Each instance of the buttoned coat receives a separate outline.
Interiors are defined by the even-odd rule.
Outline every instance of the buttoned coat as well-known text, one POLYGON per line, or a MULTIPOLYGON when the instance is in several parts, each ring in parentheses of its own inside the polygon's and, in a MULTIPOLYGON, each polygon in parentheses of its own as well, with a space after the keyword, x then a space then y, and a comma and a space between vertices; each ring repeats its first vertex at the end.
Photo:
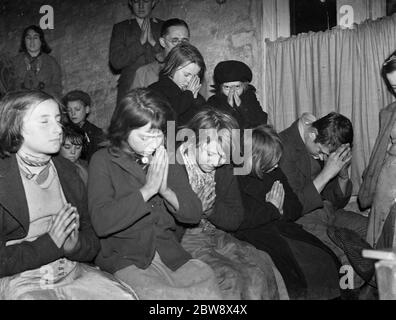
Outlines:
POLYGON ((191 259, 190 254, 185 251, 177 240, 175 234, 175 220, 185 223, 198 223, 202 214, 202 204, 189 185, 187 174, 182 166, 178 164, 170 164, 167 184, 177 195, 180 210, 176 210, 158 194, 146 202, 139 190, 146 184, 146 174, 141 166, 134 160, 132 156, 122 151, 113 152, 108 148, 104 148, 95 153, 90 161, 88 187, 89 209, 94 228, 101 241, 101 249, 95 262, 103 269, 112 273, 131 265, 145 270, 151 263, 156 251, 158 252, 162 260, 170 269, 175 270, 191 259))

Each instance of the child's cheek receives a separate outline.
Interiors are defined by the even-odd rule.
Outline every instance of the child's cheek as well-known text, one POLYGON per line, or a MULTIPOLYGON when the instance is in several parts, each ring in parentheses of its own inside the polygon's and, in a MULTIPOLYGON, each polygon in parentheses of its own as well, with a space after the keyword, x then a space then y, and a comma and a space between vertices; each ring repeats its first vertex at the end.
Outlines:
POLYGON ((76 158, 79 159, 81 155, 82 150, 81 149, 78 151, 77 152, 76 158))

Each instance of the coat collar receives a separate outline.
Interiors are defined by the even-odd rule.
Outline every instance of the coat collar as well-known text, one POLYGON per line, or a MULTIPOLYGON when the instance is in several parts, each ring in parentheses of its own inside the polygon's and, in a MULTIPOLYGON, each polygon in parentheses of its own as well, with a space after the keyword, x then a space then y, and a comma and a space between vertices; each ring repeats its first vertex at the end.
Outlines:
POLYGON ((113 153, 109 150, 108 151, 112 162, 113 162, 130 174, 137 178, 139 182, 140 182, 144 185, 146 182, 146 175, 144 171, 140 166, 138 163, 136 163, 132 157, 123 151, 117 152, 117 154, 113 153))
MULTIPOLYGON (((12 156, 0 160, 0 202, 7 210, 22 226, 27 234, 29 227, 29 217, 28 206, 22 180, 16 158, 15 154, 10 155, 12 156)), ((77 175, 70 175, 70 168, 73 168, 71 163, 67 163, 67 160, 59 156, 51 158, 57 170, 58 176, 66 199, 74 205, 79 205, 79 203, 74 189, 73 188, 76 184, 78 177, 77 175)))
POLYGON ((85 204, 80 204, 79 195, 80 194, 76 194, 76 186, 82 186, 82 182, 79 177, 75 167, 69 160, 67 160, 60 156, 51 157, 57 171, 61 186, 65 196, 66 200, 72 204, 77 207, 80 213, 82 212, 79 206, 85 204), (70 174, 70 171, 75 171, 75 174, 70 174))
POLYGON ((298 127, 299 123, 299 119, 298 119, 287 129, 286 130, 288 134, 288 141, 289 139, 288 146, 289 144, 294 147, 294 149, 307 152, 306 147, 302 138, 298 127))
POLYGON ((167 96, 173 97, 174 96, 178 96, 182 91, 176 84, 173 80, 168 77, 169 76, 160 75, 159 77, 159 81, 161 85, 165 90, 167 96))
POLYGON ((0 203, 23 227, 27 235, 29 224, 29 218, 28 207, 24 189, 15 154, 0 160, 0 203))

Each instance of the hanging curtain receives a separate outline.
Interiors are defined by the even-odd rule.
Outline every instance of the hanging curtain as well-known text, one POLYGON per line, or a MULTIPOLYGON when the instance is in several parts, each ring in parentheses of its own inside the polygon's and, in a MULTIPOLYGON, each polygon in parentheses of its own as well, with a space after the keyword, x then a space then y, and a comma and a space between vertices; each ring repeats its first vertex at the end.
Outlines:
POLYGON ((279 39, 275 41, 267 41, 266 64, 266 100, 269 120, 278 131, 285 129, 304 112, 310 112, 319 118, 333 111, 339 112, 351 119, 354 129, 354 135, 353 158, 351 168, 351 174, 355 195, 358 191, 363 171, 367 165, 379 128, 379 111, 392 102, 392 95, 387 91, 386 86, 381 76, 381 67, 383 62, 396 48, 396 15, 373 21, 369 20, 359 25, 355 25, 354 29, 342 29, 338 27, 325 32, 302 34, 285 39, 279 39))

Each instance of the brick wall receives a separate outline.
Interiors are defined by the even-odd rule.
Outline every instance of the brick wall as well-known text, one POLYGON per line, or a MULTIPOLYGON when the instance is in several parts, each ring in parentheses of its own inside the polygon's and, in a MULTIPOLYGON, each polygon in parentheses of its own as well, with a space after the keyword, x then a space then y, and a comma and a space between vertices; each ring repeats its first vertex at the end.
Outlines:
MULTIPOLYGON (((40 0, 2 0, 0 6, 0 55, 12 56, 17 53, 22 29, 31 24, 39 24, 41 16, 39 10, 42 5, 51 5, 54 9, 54 30, 45 30, 46 38, 53 50, 52 54, 59 62, 63 71, 63 81, 64 93, 77 88, 87 91, 92 97, 94 104, 90 120, 102 128, 107 128, 115 103, 117 80, 118 76, 111 72, 108 62, 109 43, 113 24, 131 17, 126 0, 40 0)), ((161 0, 155 10, 155 15, 164 20, 175 17, 186 20, 191 30, 191 43, 198 47, 205 59, 208 70, 206 76, 210 87, 213 69, 217 62, 226 59, 235 59, 245 61, 253 70, 253 83, 259 91, 262 90, 261 34, 262 0, 228 0, 221 6, 214 0, 161 0)))

